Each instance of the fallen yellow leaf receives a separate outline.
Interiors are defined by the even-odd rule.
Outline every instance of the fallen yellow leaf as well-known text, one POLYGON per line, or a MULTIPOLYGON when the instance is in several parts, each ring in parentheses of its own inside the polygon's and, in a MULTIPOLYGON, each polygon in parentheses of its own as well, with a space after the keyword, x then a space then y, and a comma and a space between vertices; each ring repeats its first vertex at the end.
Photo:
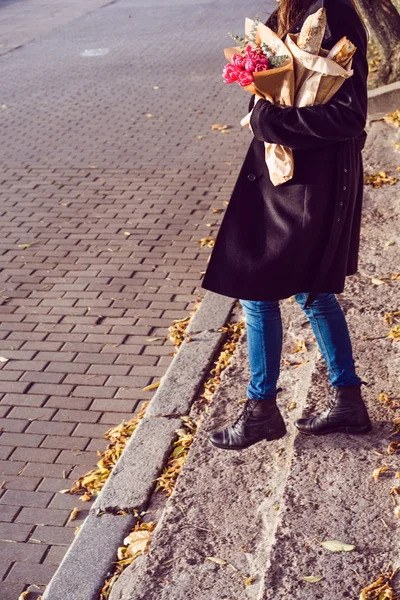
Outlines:
POLYGON ((215 242, 215 238, 209 237, 205 237, 207 238, 202 238, 202 239, 197 241, 196 243, 198 243, 203 247, 207 246, 207 247, 211 248, 214 246, 215 242))
POLYGON ((371 281, 374 285, 378 286, 383 285, 389 285, 386 282, 378 278, 372 278, 371 281))
POLYGON ((77 516, 80 511, 78 508, 74 508, 71 512, 68 519, 68 522, 75 520, 77 516))
POLYGON ((301 580, 308 583, 317 583, 324 579, 324 577, 322 576, 304 576, 299 578, 301 579, 301 580))
POLYGON ((375 188, 380 188, 385 185, 394 185, 400 180, 396 177, 390 176, 384 171, 377 172, 379 173, 368 175, 366 172, 364 182, 366 185, 370 185, 375 188))
POLYGON ((214 124, 211 126, 211 130, 224 131, 226 131, 229 127, 228 125, 218 124, 214 124))
POLYGON ((124 543, 127 547, 127 554, 132 558, 136 558, 139 554, 143 554, 146 550, 150 542, 150 532, 145 530, 137 530, 128 535, 124 540, 124 543))
POLYGON ((382 475, 388 471, 389 471, 389 467, 386 465, 384 465, 374 470, 372 476, 375 481, 377 481, 381 476, 382 475))
POLYGON ((158 388, 161 382, 161 379, 160 381, 153 383, 149 385, 142 389, 142 391, 150 391, 154 389, 158 388))
POLYGON ((34 244, 39 243, 36 241, 35 241, 28 243, 18 244, 17 247, 21 249, 26 249, 33 245, 34 244))
POLYGON ((344 552, 353 551, 355 548, 355 546, 351 544, 344 543, 336 540, 327 540, 329 541, 320 542, 320 545, 324 547, 326 549, 332 552, 344 552))
POLYGON ((206 559, 207 560, 211 562, 213 562, 219 565, 224 565, 228 564, 227 561, 224 560, 217 557, 215 557, 207 556, 206 559))

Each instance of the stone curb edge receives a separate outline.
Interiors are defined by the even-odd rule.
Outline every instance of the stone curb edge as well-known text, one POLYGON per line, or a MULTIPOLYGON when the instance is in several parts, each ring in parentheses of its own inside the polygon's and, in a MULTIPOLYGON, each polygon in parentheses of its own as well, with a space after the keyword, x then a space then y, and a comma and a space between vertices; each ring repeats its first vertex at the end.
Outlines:
POLYGON ((135 523, 134 509, 145 510, 154 488, 155 480, 159 475, 170 453, 176 430, 182 425, 180 417, 188 413, 218 348, 226 335, 218 330, 225 325, 235 303, 235 299, 207 292, 188 327, 185 339, 163 377, 162 382, 150 402, 144 417, 135 431, 101 492, 43 595, 43 600, 97 600, 100 592, 116 558, 117 551, 127 533, 132 530, 135 523), (128 514, 114 514, 118 511, 123 511, 128 514))
POLYGON ((382 113, 386 113, 400 108, 400 81, 396 82, 373 89, 368 91, 368 114, 382 113))

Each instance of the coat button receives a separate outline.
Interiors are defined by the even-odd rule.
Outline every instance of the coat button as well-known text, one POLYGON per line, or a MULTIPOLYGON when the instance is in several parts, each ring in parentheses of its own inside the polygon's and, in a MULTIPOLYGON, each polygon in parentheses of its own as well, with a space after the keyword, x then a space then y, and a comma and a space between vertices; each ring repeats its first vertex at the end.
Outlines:
POLYGON ((343 204, 343 202, 340 202, 340 206, 344 205, 343 204))
POLYGON ((347 173, 347 169, 345 167, 344 172, 347 173))
POLYGON ((343 190, 346 191, 347 187, 345 186, 344 185, 343 190))
POLYGON ((337 221, 340 222, 340 218, 337 218, 337 221))
POLYGON ((251 173, 247 175, 249 176, 248 177, 249 181, 253 182, 254 181, 256 180, 256 176, 252 173, 251 173))

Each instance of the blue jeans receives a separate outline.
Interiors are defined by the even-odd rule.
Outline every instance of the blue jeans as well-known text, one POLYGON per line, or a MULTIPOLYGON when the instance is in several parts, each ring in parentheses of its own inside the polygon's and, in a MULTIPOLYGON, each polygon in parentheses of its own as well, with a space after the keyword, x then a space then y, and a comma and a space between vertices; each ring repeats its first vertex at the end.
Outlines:
MULTIPOLYGON (((251 379, 247 389, 247 398, 263 400, 276 396, 277 391, 277 383, 279 376, 283 333, 279 301, 257 301, 239 300, 244 310, 246 323, 251 379)), ((304 308, 308 293, 299 293, 294 296, 295 300, 300 304, 311 324, 316 339, 328 369, 331 386, 343 386, 360 384, 361 380, 356 374, 351 342, 347 325, 344 314, 334 294, 321 293, 308 308, 304 308)))

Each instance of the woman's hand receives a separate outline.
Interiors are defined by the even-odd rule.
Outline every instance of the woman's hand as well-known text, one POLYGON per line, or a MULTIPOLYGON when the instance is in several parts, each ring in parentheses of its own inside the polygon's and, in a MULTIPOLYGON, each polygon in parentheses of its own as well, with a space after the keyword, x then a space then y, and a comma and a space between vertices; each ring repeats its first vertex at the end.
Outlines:
POLYGON ((252 112, 251 110, 240 122, 241 126, 245 127, 249 127, 251 131, 250 120, 252 112))
MULTIPOLYGON (((250 122, 252 111, 250 111, 240 122, 241 126, 245 127, 249 127, 252 132, 252 130, 250 124, 250 122)), ((253 111, 254 107, 259 100, 263 98, 257 94, 256 93, 253 107, 253 111)), ((273 100, 271 96, 267 94, 265 94, 265 99, 271 101, 269 102, 273 102, 273 100)))

